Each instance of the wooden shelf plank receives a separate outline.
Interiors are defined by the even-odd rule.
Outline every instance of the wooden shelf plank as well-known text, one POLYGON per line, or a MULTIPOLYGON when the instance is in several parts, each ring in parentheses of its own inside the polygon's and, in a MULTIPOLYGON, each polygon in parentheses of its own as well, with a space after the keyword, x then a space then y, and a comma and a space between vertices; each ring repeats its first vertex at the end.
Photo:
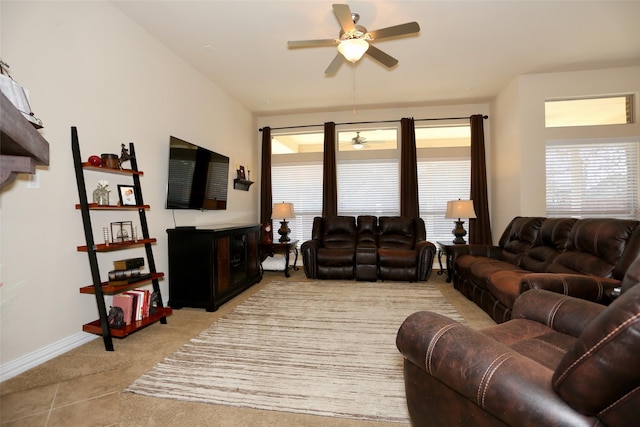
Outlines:
POLYGON ((83 169, 88 170, 115 174, 126 175, 137 175, 142 176, 145 174, 141 171, 137 171, 129 169, 123 169, 111 168, 99 166, 94 166, 88 162, 83 162, 82 165, 83 169))
MULTIPOLYGON (((151 205, 121 206, 123 205, 99 205, 96 203, 88 203, 88 208, 91 210, 135 210, 142 209, 149 210, 151 205)), ((77 210, 81 210, 81 205, 76 203, 75 207, 77 210)))
POLYGON ((24 156, 33 158, 38 165, 49 165, 49 144, 39 132, 34 127, 18 110, 4 94, 0 92, 0 121, 0 150, 3 155, 7 155, 24 156))
MULTIPOLYGON (((158 308, 158 312, 150 316, 139 321, 133 322, 129 325, 127 325, 123 328, 117 329, 110 328, 110 333, 112 337, 119 338, 123 338, 156 322, 165 317, 172 316, 172 309, 168 307, 158 308)), ((83 331, 102 336, 102 329, 99 319, 83 325, 83 331)))
MULTIPOLYGON (((128 248, 133 247, 141 246, 148 243, 154 243, 158 240, 154 238, 147 239, 139 239, 136 241, 128 241, 120 243, 100 244, 96 244, 95 247, 96 252, 107 252, 119 250, 128 248)), ((77 252, 87 252, 87 245, 79 246, 77 248, 77 252)))
MULTIPOLYGON (((139 281, 134 282, 127 285, 109 285, 109 282, 102 282, 102 288, 103 294, 108 295, 114 295, 130 290, 137 288, 148 282, 152 281, 154 279, 160 279, 164 277, 164 273, 158 272, 160 273, 151 274, 151 276, 139 281)), ((95 294, 95 290, 94 285, 88 285, 80 288, 80 293, 87 294, 95 294)))

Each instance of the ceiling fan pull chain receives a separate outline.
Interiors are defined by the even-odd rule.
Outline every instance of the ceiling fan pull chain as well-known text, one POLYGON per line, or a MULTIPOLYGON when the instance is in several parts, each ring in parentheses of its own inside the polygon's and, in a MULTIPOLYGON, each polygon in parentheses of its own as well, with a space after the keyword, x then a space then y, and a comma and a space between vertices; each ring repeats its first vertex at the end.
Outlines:
POLYGON ((352 83, 353 95, 352 93, 353 101, 353 108, 352 113, 356 115, 356 86, 355 67, 355 63, 356 62, 352 63, 352 83))

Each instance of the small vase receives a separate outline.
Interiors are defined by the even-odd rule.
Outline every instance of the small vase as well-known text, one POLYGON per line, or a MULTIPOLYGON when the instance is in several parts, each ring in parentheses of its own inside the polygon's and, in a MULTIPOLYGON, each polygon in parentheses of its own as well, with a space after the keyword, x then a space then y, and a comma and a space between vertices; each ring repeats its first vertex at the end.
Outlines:
POLYGON ((99 205, 103 205, 104 206, 109 205, 109 190, 103 187, 99 187, 94 190, 93 195, 93 202, 99 205))

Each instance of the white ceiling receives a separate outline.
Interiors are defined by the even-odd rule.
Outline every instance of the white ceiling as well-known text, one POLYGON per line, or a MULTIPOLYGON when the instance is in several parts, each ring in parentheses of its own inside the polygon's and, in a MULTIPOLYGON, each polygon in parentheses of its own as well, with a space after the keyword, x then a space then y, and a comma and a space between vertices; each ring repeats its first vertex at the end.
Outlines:
POLYGON ((515 76, 523 74, 640 65, 640 1, 390 1, 345 1, 360 17, 359 23, 370 31, 416 20, 422 29, 418 35, 374 42, 375 46, 399 60, 399 64, 390 70, 366 56, 353 67, 346 61, 334 76, 326 77, 323 73, 338 51, 333 47, 287 49, 287 40, 338 38, 340 26, 332 10, 333 0, 279 1, 268 0, 242 1, 203 0, 197 1, 113 0, 118 8, 186 61, 256 114, 263 115, 345 109, 357 104, 358 108, 486 101, 492 98, 515 76))

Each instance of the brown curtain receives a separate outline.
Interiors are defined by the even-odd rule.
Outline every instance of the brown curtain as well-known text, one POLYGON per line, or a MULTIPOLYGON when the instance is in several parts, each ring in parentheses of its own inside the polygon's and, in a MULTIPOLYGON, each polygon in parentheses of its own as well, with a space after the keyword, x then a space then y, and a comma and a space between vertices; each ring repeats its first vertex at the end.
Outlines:
POLYGON ((262 148, 261 171, 261 189, 260 212, 260 224, 262 225, 261 236, 262 241, 268 240, 273 241, 273 225, 268 235, 263 227, 268 224, 272 224, 271 216, 273 203, 272 202, 272 185, 271 162, 272 147, 271 146, 271 127, 264 127, 262 130, 262 148))
POLYGON ((334 122, 326 122, 324 125, 324 145, 323 168, 323 205, 322 216, 333 216, 337 215, 337 176, 336 153, 336 128, 334 122))
POLYGON ((401 150, 400 173, 400 216, 415 218, 419 217, 418 185, 417 168, 416 142, 415 135, 415 124, 413 118, 401 118, 401 150))
POLYGON ((483 115, 472 115, 470 118, 471 136, 471 182, 470 199, 473 200, 477 218, 469 220, 469 244, 492 244, 491 228, 489 214, 487 188, 487 178, 485 154, 484 129, 483 125, 484 119, 483 115))

